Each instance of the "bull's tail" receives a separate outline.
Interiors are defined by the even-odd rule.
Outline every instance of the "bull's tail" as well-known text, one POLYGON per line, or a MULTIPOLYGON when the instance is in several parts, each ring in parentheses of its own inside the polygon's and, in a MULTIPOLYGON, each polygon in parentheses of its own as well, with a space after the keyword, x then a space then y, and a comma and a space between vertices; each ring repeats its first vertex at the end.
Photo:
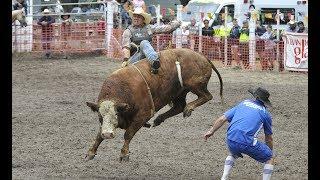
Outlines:
POLYGON ((206 58, 209 63, 210 63, 212 68, 216 73, 219 79, 220 83, 220 93, 221 103, 224 104, 223 93, 223 82, 221 76, 219 72, 214 65, 210 60, 206 58))

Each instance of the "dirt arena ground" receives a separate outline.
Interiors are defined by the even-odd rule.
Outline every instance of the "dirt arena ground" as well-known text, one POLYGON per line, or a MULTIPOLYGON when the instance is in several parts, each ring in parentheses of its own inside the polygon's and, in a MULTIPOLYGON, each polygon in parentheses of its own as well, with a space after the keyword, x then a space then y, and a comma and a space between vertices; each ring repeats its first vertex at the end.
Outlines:
MULTIPOLYGON (((84 158, 88 149, 92 144, 99 127, 97 116, 85 105, 86 100, 95 102, 103 82, 106 77, 120 66, 120 62, 106 59, 102 57, 65 60, 60 59, 42 60, 38 58, 30 59, 21 57, 12 59, 12 179, 19 179, 158 179, 194 179, 205 180, 220 179, 223 171, 224 161, 228 153, 225 143, 226 124, 212 137, 206 143, 201 137, 211 125, 213 120, 218 117, 229 108, 245 98, 252 98, 247 89, 252 86, 264 86, 270 91, 271 95, 270 99, 274 106, 270 111, 273 117, 274 137, 274 148, 277 155, 275 168, 272 178, 277 180, 308 179, 308 161, 307 157, 308 149, 308 76, 304 74, 284 72, 251 72, 218 67, 224 82, 224 95, 227 106, 221 106, 218 93, 219 87, 217 75, 213 73, 207 89, 213 94, 214 99, 195 110, 189 118, 184 119, 181 114, 169 119, 156 128, 142 128, 133 139, 130 145, 130 163, 118 163, 121 148, 123 144, 123 129, 117 132, 115 139, 102 142, 97 152, 99 154, 92 160, 85 163, 84 158)), ((256 162, 247 156, 237 160, 230 176, 231 179, 248 180, 262 179, 263 164, 256 162)), ((195 96, 190 94, 187 101, 191 101, 195 96)), ((164 107, 160 112, 166 111, 169 107, 164 107)), ((259 136, 263 139, 263 133, 259 136)))

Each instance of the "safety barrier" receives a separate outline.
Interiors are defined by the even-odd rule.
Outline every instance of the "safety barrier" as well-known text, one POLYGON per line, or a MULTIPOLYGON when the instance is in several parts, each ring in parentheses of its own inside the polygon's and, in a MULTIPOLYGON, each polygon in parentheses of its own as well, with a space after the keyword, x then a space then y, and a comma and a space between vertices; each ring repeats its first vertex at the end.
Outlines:
MULTIPOLYGON (((121 47, 123 29, 112 29, 112 33, 110 43, 111 44, 107 45, 104 37, 109 35, 105 33, 105 21, 97 21, 95 22, 73 22, 70 26, 63 25, 60 23, 54 23, 50 26, 45 28, 34 23, 32 26, 32 34, 27 29, 21 28, 19 29, 23 32, 13 34, 13 50, 20 50, 17 52, 29 51, 30 47, 32 47, 30 51, 45 53, 43 52, 70 53, 93 52, 99 50, 114 59, 122 59, 123 55, 121 47), (20 40, 32 36, 32 41, 20 40)), ((209 59, 215 61, 220 61, 226 66, 245 69, 250 69, 273 70, 277 67, 278 72, 283 70, 284 45, 282 40, 277 43, 271 40, 256 39, 255 48, 255 55, 256 61, 251 65, 249 61, 249 43, 251 42, 242 43, 235 39, 228 38, 226 45, 224 38, 190 35, 186 36, 182 35, 181 40, 182 46, 180 47, 188 48, 201 53, 209 59)), ((158 51, 165 49, 177 47, 176 39, 177 37, 170 34, 162 34, 153 37, 153 47, 158 51)))

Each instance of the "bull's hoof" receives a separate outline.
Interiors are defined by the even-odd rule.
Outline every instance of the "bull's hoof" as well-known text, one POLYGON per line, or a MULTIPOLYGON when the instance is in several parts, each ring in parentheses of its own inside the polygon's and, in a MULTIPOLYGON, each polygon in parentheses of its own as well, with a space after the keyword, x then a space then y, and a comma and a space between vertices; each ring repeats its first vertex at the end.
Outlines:
POLYGON ((126 156, 120 156, 119 161, 122 162, 129 162, 129 155, 124 155, 126 156))
POLYGON ((151 124, 147 122, 142 126, 145 127, 150 128, 151 126, 151 124))
POLYGON ((86 155, 85 157, 85 161, 88 161, 94 159, 94 158, 96 154, 89 151, 86 155))
POLYGON ((183 115, 184 119, 185 117, 189 117, 191 114, 193 110, 191 109, 186 109, 183 111, 183 115))

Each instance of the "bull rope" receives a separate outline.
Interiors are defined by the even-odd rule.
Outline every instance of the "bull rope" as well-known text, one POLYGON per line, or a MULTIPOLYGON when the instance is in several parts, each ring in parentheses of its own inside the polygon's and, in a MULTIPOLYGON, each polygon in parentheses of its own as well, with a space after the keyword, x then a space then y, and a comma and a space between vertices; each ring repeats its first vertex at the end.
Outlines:
POLYGON ((150 119, 151 118, 154 116, 155 112, 155 107, 153 99, 150 88, 145 78, 138 67, 134 64, 132 64, 133 66, 139 73, 143 79, 147 87, 149 96, 150 96, 152 106, 151 111, 151 115, 150 119))

